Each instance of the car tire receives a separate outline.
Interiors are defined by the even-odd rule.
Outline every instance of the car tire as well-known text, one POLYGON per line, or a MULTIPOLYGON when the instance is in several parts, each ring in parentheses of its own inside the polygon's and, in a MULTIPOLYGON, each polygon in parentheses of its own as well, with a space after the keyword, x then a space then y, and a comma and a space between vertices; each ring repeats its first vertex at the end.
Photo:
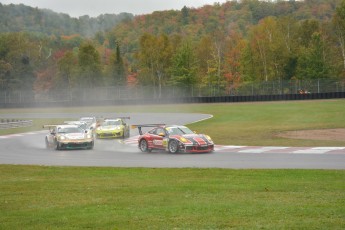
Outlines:
POLYGON ((142 139, 139 143, 139 147, 142 152, 149 152, 148 145, 147 141, 144 139, 142 139))
POLYGON ((123 139, 131 137, 130 136, 130 134, 129 130, 125 130, 124 128, 123 135, 123 139))
POLYGON ((60 150, 60 148, 61 150, 60 145, 58 141, 56 141, 56 144, 55 148, 56 150, 60 150))
POLYGON ((45 144, 47 149, 50 147, 47 137, 45 139, 45 144))
POLYGON ((171 140, 170 142, 169 140, 168 149, 170 153, 177 153, 179 150, 179 143, 175 140, 171 140))
POLYGON ((92 150, 94 146, 94 142, 92 142, 91 141, 90 146, 89 145, 87 149, 92 150))

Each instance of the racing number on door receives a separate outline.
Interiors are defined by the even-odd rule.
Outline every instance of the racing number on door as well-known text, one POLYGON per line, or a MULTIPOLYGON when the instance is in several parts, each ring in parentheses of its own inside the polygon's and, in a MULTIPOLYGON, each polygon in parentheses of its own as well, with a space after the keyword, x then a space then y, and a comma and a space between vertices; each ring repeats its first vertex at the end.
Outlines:
POLYGON ((153 137, 153 145, 157 148, 163 148, 163 138, 165 133, 163 129, 161 128, 157 128, 155 131, 155 135, 153 137))
POLYGON ((153 143, 155 146, 162 146, 163 144, 163 140, 155 139, 154 138, 153 143))

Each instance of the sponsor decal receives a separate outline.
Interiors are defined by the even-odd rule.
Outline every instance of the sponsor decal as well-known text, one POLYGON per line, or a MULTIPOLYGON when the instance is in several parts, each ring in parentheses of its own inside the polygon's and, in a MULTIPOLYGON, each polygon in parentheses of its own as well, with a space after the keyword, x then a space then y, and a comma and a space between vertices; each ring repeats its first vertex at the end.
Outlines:
POLYGON ((153 140, 153 144, 156 145, 163 145, 163 141, 161 140, 153 140))

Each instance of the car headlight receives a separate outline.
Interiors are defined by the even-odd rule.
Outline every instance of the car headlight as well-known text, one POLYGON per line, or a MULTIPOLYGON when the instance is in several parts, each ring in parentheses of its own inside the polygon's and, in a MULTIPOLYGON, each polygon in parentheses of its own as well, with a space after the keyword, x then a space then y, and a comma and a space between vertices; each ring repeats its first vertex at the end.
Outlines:
POLYGON ((186 138, 182 137, 180 139, 181 142, 185 143, 189 142, 188 141, 186 138))
POLYGON ((209 135, 205 135, 206 139, 210 142, 213 142, 210 136, 209 135))
POLYGON ((205 134, 206 139, 210 142, 213 142, 210 136, 206 135, 205 134))
POLYGON ((61 140, 65 140, 67 138, 64 136, 60 136, 59 139, 61 140))
POLYGON ((92 138, 92 135, 91 134, 87 134, 86 137, 88 139, 92 138))

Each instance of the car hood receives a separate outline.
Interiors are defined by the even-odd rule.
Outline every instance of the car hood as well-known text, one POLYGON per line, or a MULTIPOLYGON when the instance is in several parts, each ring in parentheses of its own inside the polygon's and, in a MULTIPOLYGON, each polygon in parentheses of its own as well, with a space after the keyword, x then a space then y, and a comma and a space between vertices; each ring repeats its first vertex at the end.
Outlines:
POLYGON ((102 130, 110 130, 121 129, 124 127, 122 125, 118 125, 114 126, 115 125, 110 125, 108 126, 101 126, 97 129, 102 130))
POLYGON ((183 135, 174 135, 170 137, 178 139, 183 142, 184 140, 186 144, 202 145, 211 144, 213 143, 212 140, 208 139, 204 134, 187 134, 183 135), (187 141, 187 142, 185 141, 186 139, 187 141))
POLYGON ((60 136, 63 136, 69 139, 74 140, 83 139, 85 138, 85 134, 83 133, 69 133, 65 134, 61 134, 60 136))

